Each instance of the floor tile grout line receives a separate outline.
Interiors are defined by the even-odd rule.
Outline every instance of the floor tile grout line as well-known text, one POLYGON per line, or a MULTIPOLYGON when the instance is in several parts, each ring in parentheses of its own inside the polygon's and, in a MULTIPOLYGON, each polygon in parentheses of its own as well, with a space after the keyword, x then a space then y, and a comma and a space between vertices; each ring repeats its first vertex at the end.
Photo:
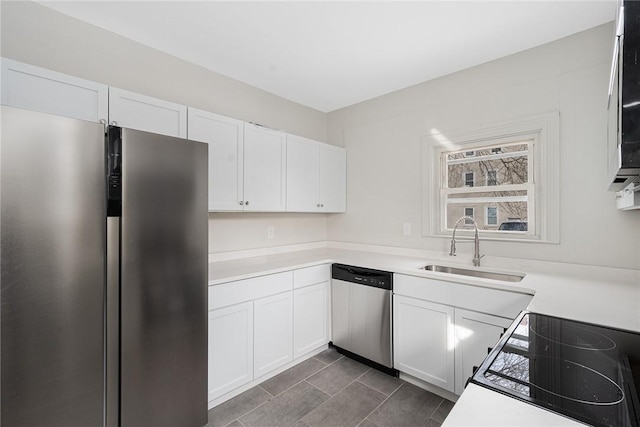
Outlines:
POLYGON ((306 379, 300 382, 305 382, 309 385, 322 393, 327 396, 328 396, 328 398, 327 400, 332 398, 333 396, 327 393, 318 387, 311 383, 309 383, 306 379))
POLYGON ((377 406, 369 413, 366 415, 362 421, 364 421, 364 419, 366 419, 371 415, 379 408, 397 392, 405 383, 403 383, 391 393, 377 406))
MULTIPOLYGON (((323 362, 318 360, 320 362, 326 365, 322 367, 321 367, 313 373, 305 377, 301 380, 287 388, 282 391, 276 395, 270 394, 272 393, 266 392, 268 393, 274 397, 277 397, 294 387, 302 382, 306 381, 307 379, 330 366, 323 362)), ((268 380, 266 380, 261 383, 257 385, 261 387, 262 389, 261 385, 268 380)), ((286 372, 286 370, 282 372, 286 372)), ((305 361, 301 362, 302 363, 305 361)))
MULTIPOLYGON (((390 396, 392 394, 400 387, 401 387, 404 382, 400 383, 396 388, 389 393, 389 395, 381 390, 377 389, 371 385, 366 384, 361 381, 360 380, 360 376, 357 380, 359 383, 364 385, 386 396, 390 396)), ((404 381, 402 380, 401 380, 399 381, 404 381)))
POLYGON ((261 386, 265 382, 263 382, 259 384, 255 387, 258 387, 265 392, 270 396, 272 397, 270 398, 276 397, 276 395, 274 395, 270 392, 261 386))

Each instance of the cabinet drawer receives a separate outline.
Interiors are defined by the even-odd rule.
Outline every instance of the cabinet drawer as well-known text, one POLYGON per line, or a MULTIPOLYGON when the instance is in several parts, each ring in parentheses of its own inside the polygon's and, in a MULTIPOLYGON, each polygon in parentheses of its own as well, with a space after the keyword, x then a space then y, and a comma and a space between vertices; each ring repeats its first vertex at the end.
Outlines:
POLYGON ((295 289, 323 282, 330 280, 330 263, 306 268, 294 270, 293 274, 294 286, 295 289))
POLYGON ((208 304, 209 310, 212 310, 247 301, 258 299, 293 289, 293 271, 279 273, 256 277, 254 278, 229 282, 209 287, 208 298, 208 304))
POLYGON ((478 286, 435 280, 427 278, 395 274, 394 279, 394 293, 400 295, 426 300, 504 317, 514 319, 520 311, 526 308, 532 297, 531 295, 508 291, 485 288, 478 286))

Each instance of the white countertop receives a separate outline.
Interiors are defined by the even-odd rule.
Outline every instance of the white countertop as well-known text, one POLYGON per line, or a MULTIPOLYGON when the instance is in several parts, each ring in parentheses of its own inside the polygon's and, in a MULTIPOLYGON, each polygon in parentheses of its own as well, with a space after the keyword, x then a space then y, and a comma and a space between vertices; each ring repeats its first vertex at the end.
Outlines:
MULTIPOLYGON (((530 294, 534 295, 527 309, 535 312, 635 331, 640 331, 640 271, 633 270, 581 265, 487 257, 480 269, 491 271, 525 273, 525 278, 519 283, 504 282, 426 271, 419 268, 429 264, 439 264, 472 268, 470 259, 461 256, 454 259, 449 257, 434 255, 429 258, 356 250, 329 248, 319 248, 209 263, 209 285, 214 286, 221 283, 321 264, 335 262, 448 281, 530 294)), ((469 384, 442 426, 448 427, 461 426, 566 426, 583 425, 564 417, 475 385, 469 384)))

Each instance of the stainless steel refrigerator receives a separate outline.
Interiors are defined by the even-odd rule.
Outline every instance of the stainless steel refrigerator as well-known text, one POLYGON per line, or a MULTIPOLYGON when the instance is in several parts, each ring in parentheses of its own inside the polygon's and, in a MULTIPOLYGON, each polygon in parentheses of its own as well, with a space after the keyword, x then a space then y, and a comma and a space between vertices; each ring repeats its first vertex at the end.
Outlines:
POLYGON ((2 106, 0 161, 0 238, 1 242, 0 331, 1 346, 0 427, 52 426, 195 427, 207 424, 207 145, 196 142, 2 106))

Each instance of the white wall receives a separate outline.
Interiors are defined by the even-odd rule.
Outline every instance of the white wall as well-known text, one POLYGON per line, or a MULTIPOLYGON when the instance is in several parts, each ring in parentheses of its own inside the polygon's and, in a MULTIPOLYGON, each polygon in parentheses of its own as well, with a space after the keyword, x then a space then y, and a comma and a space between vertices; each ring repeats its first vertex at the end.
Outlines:
MULTIPOLYGON (((606 96, 612 47, 613 24, 607 24, 573 36, 355 105, 328 114, 328 136, 331 141, 348 148, 348 214, 328 217, 328 240, 434 250, 448 252, 448 239, 421 237, 422 209, 421 173, 421 138, 433 128, 445 133, 470 130, 502 122, 555 111, 560 111, 561 199, 561 244, 482 242, 481 251, 488 255, 633 268, 640 268, 640 211, 622 212, 615 209, 615 195, 607 192, 606 159, 606 96), (402 236, 402 225, 405 221, 412 224, 413 236, 402 236)), ((459 245, 459 253, 472 252, 472 245, 459 245)))
MULTIPOLYGON (((213 72, 67 16, 32 2, 2 2, 1 7, 1 55, 16 60, 125 89, 247 121, 251 121, 306 137, 326 141, 326 115, 322 113, 213 72)), ((247 214, 209 214, 210 253, 326 240, 326 214, 247 214), (266 226, 276 226, 274 239, 266 239, 266 226)))

